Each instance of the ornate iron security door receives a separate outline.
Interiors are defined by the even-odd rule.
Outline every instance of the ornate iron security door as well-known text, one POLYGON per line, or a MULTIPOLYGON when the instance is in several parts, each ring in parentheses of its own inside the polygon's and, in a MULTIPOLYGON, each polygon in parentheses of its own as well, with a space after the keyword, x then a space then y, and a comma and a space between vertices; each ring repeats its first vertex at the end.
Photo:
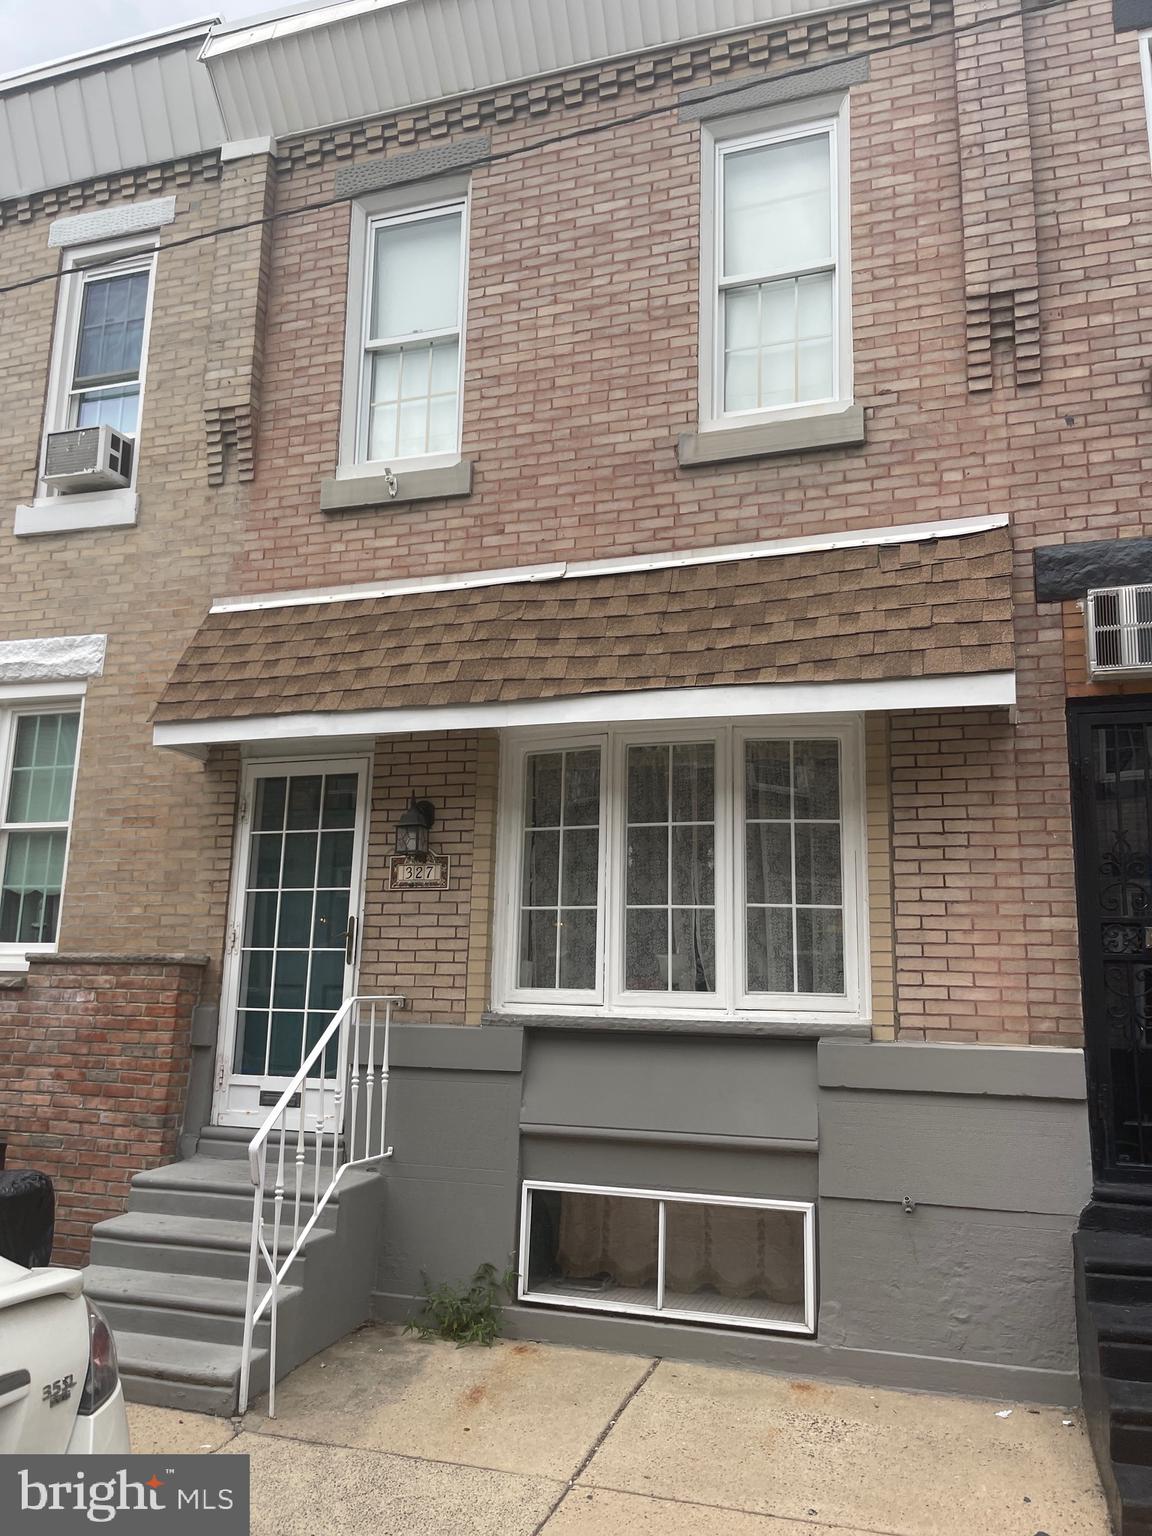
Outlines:
POLYGON ((1152 698, 1072 705, 1070 715, 1082 973, 1094 1159, 1098 1180, 1152 1180, 1152 698))

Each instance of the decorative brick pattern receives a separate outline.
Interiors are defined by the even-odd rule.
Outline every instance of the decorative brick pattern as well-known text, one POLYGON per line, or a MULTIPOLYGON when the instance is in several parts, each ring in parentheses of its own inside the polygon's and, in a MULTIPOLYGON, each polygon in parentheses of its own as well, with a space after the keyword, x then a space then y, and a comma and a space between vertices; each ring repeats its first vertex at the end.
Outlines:
POLYGON ((424 109, 284 142, 277 163, 282 174, 321 165, 331 158, 347 159, 363 152, 371 153, 497 125, 504 126, 564 109, 617 101, 621 94, 647 93, 664 87, 723 81, 733 70, 807 62, 810 54, 836 53, 926 32, 950 16, 950 8, 936 0, 899 0, 841 14, 808 18, 795 17, 753 33, 655 52, 631 59, 430 106, 424 109))
POLYGON ((252 400, 204 408, 205 433, 207 448, 207 477, 210 487, 222 486, 228 478, 230 469, 234 469, 236 482, 249 483, 255 476, 255 410, 252 400))
POLYGON ((33 960, 24 988, 0 991, 0 1140, 8 1141, 8 1168, 37 1168, 52 1177, 58 1198, 54 1263, 82 1264, 86 1261, 92 1224, 122 1211, 132 1174, 174 1158, 186 1090, 192 1010, 200 998, 204 961, 198 957, 60 956, 33 960))
POLYGON ((27 224, 42 217, 53 218, 104 204, 148 196, 174 188, 188 188, 198 183, 215 181, 220 175, 219 153, 212 152, 118 174, 93 178, 61 188, 51 189, 22 198, 0 202, 0 230, 11 224, 27 224))
POLYGON ((1000 364, 1007 383, 1020 387, 1040 381, 1039 281, 1031 118, 1029 112, 1023 10, 1004 15, 996 0, 956 0, 954 40, 963 226, 969 389, 976 393, 994 389, 1000 364))

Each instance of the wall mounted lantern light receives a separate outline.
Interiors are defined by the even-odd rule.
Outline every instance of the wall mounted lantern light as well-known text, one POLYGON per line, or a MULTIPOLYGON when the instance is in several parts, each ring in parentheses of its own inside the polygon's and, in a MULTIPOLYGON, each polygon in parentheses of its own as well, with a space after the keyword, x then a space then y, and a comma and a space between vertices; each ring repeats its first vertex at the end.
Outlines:
POLYGON ((435 808, 432 802, 413 797, 397 823, 395 848, 398 856, 425 861, 429 855, 429 833, 435 822, 435 808))

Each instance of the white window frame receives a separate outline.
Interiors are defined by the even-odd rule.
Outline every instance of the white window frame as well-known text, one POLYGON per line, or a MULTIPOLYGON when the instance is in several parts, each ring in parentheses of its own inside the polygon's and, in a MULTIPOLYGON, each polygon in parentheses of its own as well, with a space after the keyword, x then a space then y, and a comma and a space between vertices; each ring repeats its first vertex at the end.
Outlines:
POLYGON ((702 126, 700 392, 699 408, 701 430, 728 430, 764 423, 840 412, 853 402, 849 138, 848 97, 846 93, 834 103, 820 102, 795 105, 702 126), (833 391, 827 398, 745 411, 725 411, 723 389, 724 361, 723 291, 753 281, 780 280, 830 268, 833 272, 833 391), (820 135, 829 137, 833 261, 815 267, 748 274, 722 282, 723 196, 723 164, 729 154, 820 135))
POLYGON ((73 391, 72 382, 79 342, 79 327, 87 281, 137 271, 148 271, 149 283, 141 345, 138 416, 131 458, 131 483, 127 489, 67 497, 70 505, 96 498, 123 498, 134 493, 137 482, 144 417, 148 355, 156 285, 157 242, 136 240, 106 241, 96 245, 71 249, 64 256, 54 329, 52 354, 41 452, 40 479, 36 498, 55 506, 61 495, 43 481, 48 434, 69 429, 73 391))
MULTIPOLYGON (((386 469, 394 472, 451 467, 460 462, 462 448, 470 222, 470 195, 465 191, 445 194, 428 202, 410 202, 395 207, 393 197, 353 204, 351 219, 347 326, 339 454, 338 479, 380 476, 386 469), (399 458, 367 459, 367 417, 371 354, 368 348, 375 231, 380 227, 424 220, 459 210, 461 217, 460 287, 458 301, 459 369, 456 443, 452 451, 399 458)), ((414 333, 387 339, 390 345, 412 342, 427 342, 458 334, 453 330, 414 333)))
POLYGON ((1149 143, 1150 156, 1152 156, 1152 31, 1139 32, 1137 39, 1139 48, 1140 67, 1145 109, 1146 127, 1149 143))
POLYGON ((863 723, 860 716, 776 717, 759 720, 702 724, 671 721, 643 727, 624 726, 596 732, 508 731, 502 736, 494 922, 493 1007, 508 1013, 765 1021, 780 1019, 813 1026, 868 1022, 870 1013, 863 723), (845 991, 842 995, 750 993, 744 986, 744 811, 739 776, 745 741, 766 739, 834 739, 839 743, 841 776, 841 838, 845 991), (629 991, 623 986, 625 837, 624 760, 629 745, 712 741, 716 748, 715 864, 716 914, 716 993, 629 991), (601 748, 601 821, 596 986, 588 990, 533 989, 519 985, 520 903, 526 760, 532 754, 594 746, 601 748))
POLYGON ((816 1326, 815 1206, 814 1202, 613 1186, 590 1185, 533 1179, 522 1182, 517 1297, 519 1301, 564 1308, 643 1316, 662 1321, 702 1323, 777 1333, 814 1334, 816 1326), (657 1258, 657 1301, 654 1306, 599 1300, 577 1294, 549 1295, 532 1292, 529 1284, 531 1196, 534 1191, 595 1195, 656 1201, 796 1212, 802 1215, 804 1223, 804 1319, 800 1322, 667 1308, 663 1306, 665 1279, 665 1216, 663 1202, 659 1208, 657 1258))
MULTIPOLYGON (((62 922, 70 856, 76 792, 79 775, 84 722, 84 694, 73 689, 63 693, 47 688, 34 694, 0 689, 0 881, 2 881, 6 861, 8 832, 7 811, 16 735, 16 723, 22 716, 73 713, 78 716, 76 751, 67 822, 11 824, 21 831, 66 831, 63 875, 60 896, 60 918, 62 922)), ((50 942, 36 944, 0 942, 0 972, 26 969, 25 956, 56 953, 58 949, 59 921, 56 938, 50 942)))

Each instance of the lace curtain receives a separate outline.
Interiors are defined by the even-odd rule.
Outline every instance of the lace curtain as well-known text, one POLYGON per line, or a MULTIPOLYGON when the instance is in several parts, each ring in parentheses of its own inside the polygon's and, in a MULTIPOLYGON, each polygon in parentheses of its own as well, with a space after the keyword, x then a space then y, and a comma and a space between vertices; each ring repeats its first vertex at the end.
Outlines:
MULTIPOLYGON (((787 1212, 670 1201, 666 1203, 666 1290, 682 1294, 707 1290, 732 1298, 760 1298, 798 1304, 803 1298, 803 1222, 787 1212)), ((657 1279, 657 1202, 638 1199, 566 1193, 561 1206, 557 1260, 559 1271, 569 1279, 586 1281, 605 1276, 625 1287, 655 1286, 657 1279)))

